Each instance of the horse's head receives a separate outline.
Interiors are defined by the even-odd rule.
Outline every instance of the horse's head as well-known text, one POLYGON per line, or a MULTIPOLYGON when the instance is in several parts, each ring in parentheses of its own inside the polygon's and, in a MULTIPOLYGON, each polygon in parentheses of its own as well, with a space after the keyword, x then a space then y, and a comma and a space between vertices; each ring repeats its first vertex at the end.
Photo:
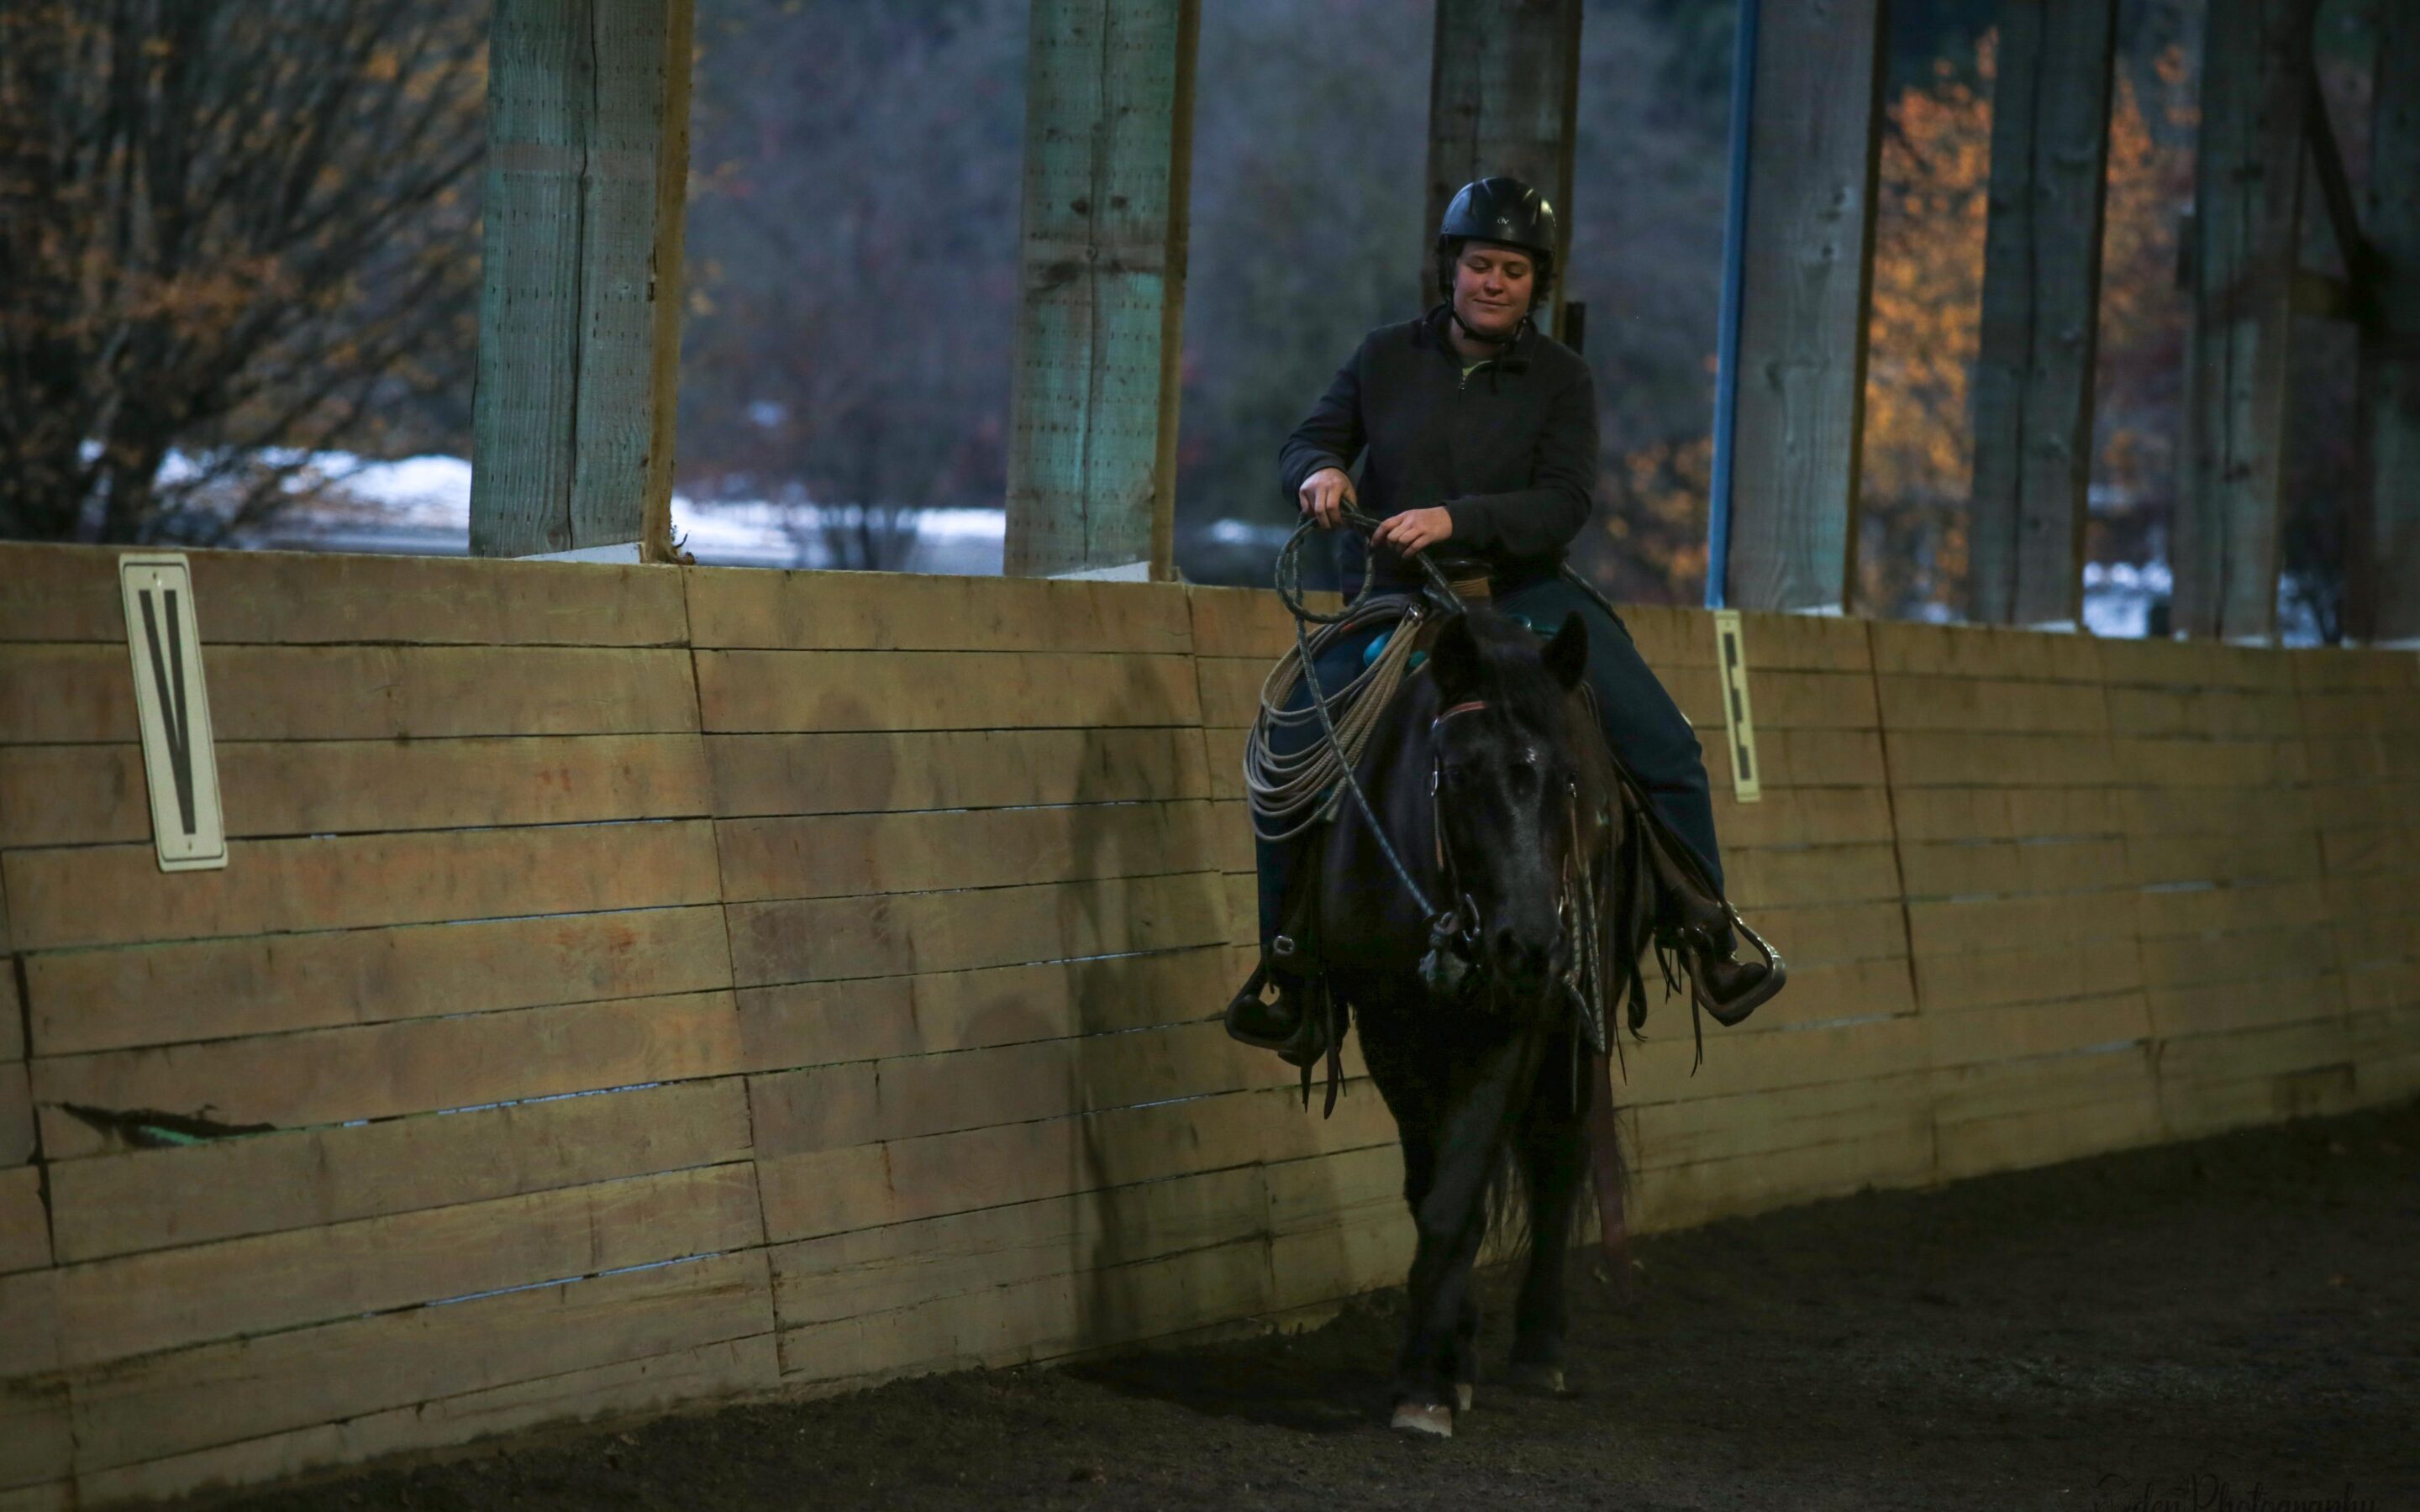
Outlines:
POLYGON ((1429 656, 1440 710, 1432 728, 1436 821, 1450 895, 1444 905, 1476 910, 1462 925, 1475 933, 1479 960, 1499 989, 1525 995, 1542 989, 1569 964, 1559 907, 1575 840, 1574 790, 1578 778, 1568 697, 1583 676, 1587 656, 1587 627, 1571 614, 1549 642, 1483 609, 1453 617, 1442 625, 1429 656))

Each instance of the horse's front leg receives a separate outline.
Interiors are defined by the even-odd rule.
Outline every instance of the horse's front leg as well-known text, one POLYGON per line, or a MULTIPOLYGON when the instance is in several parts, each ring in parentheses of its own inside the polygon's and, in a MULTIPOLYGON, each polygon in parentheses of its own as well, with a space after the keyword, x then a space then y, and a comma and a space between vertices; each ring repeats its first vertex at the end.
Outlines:
POLYGON ((1475 1064, 1454 1079, 1435 1134, 1429 1185, 1415 1206, 1418 1244, 1409 1280, 1406 1336, 1397 1364, 1395 1427, 1450 1436, 1456 1374, 1466 1365, 1458 1337, 1470 1296, 1471 1270, 1485 1232, 1485 1186, 1505 1135, 1516 1095, 1525 1094, 1535 1073, 1538 1036, 1517 1035, 1482 1051, 1475 1064))
POLYGON ((1596 1088, 1586 1076, 1578 1080, 1576 1106, 1570 1059, 1575 1051, 1570 1034, 1556 1035, 1540 1065, 1532 1095, 1522 1114, 1515 1139, 1529 1207, 1530 1244, 1528 1263, 1515 1308, 1510 1382, 1528 1389, 1559 1392, 1564 1388, 1563 1350, 1567 1327, 1566 1265, 1590 1156, 1585 1132, 1596 1088))

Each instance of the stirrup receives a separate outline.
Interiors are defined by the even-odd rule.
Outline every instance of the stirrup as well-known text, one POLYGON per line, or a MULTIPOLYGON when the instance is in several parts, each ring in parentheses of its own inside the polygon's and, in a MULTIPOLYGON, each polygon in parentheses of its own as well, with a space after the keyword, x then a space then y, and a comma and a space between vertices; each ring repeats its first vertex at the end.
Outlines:
POLYGON ((1265 952, 1242 989, 1232 997, 1223 1013, 1224 1026, 1230 1037, 1248 1045, 1276 1053, 1290 1064, 1307 1071, 1329 1049, 1329 1026, 1317 982, 1309 977, 1296 977, 1292 987, 1279 986, 1281 1001, 1291 990, 1300 1012, 1295 1026, 1283 1035, 1260 1034, 1243 1026, 1241 1019, 1248 1008, 1263 1003, 1262 993, 1274 982, 1269 955, 1295 955, 1291 939, 1280 934, 1270 951, 1265 952))
POLYGON ((1685 931, 1684 963, 1687 966, 1694 1002, 1726 1028, 1743 1023, 1756 1009, 1778 994, 1787 981, 1787 964, 1774 949, 1726 903, 1725 908, 1731 932, 1747 941, 1761 957, 1767 972, 1750 988, 1730 1000, 1718 999, 1710 990, 1702 975, 1702 963, 1714 959, 1716 935, 1701 930, 1685 931))

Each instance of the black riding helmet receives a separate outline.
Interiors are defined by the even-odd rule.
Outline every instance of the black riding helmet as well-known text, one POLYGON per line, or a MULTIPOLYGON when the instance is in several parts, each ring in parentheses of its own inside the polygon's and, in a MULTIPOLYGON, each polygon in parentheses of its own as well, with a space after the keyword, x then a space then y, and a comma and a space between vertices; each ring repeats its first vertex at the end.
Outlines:
POLYGON ((1451 299, 1454 263, 1466 240, 1479 239, 1515 247, 1530 255, 1535 264, 1532 307, 1550 297, 1554 282, 1557 224, 1555 210, 1540 192, 1524 181, 1511 177, 1491 177, 1466 184, 1455 194, 1440 224, 1436 245, 1439 293, 1444 299, 1451 299))

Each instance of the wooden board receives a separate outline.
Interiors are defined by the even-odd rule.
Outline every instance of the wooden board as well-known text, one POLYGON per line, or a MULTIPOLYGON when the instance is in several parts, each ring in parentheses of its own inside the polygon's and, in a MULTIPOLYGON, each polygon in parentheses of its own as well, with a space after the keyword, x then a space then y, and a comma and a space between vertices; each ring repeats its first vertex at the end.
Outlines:
POLYGON ((785 1328, 875 1315, 919 1304, 1226 1243, 1262 1234, 1269 1223, 1269 1196, 1263 1169, 1249 1166, 861 1230, 777 1246, 771 1259, 777 1317, 785 1328))
POLYGON ((1989 895, 2096 891, 2129 879, 2130 846, 2115 839, 2085 839, 2054 841, 1903 843, 1898 848, 1906 896, 1912 900, 1989 895))
POLYGON ((1893 730, 1885 735, 1892 784, 1914 786, 2053 787, 2104 786, 2118 781, 2119 763, 2112 741, 2095 734, 2043 734, 1893 730))
POLYGON ((99 1471, 448 1396, 765 1334, 771 1322, 768 1277, 761 1249, 505 1293, 439 1307, 421 1307, 155 1355, 80 1379, 74 1401, 79 1469, 99 1471))
POLYGON ((778 1385, 777 1353, 772 1335, 766 1334, 641 1357, 355 1416, 79 1477, 79 1489, 91 1502, 160 1499, 197 1486, 240 1486, 280 1480, 320 1467, 354 1464, 408 1450, 443 1447, 534 1427, 582 1421, 653 1416, 689 1404, 737 1399, 771 1393, 778 1385))
POLYGON ((744 1086, 733 1077, 514 1103, 438 1117, 411 1117, 58 1162, 50 1168, 60 1257, 64 1262, 378 1217, 746 1159, 752 1140, 744 1086))
POLYGON ((1970 1009, 1959 1012, 1922 1015, 1930 1065, 1940 1067, 2004 1063, 2040 1057, 2086 1051, 2104 1051, 2147 1041, 2153 1033, 2145 994, 2135 989, 2062 1001, 1970 1009))
POLYGON ((683 1257, 748 1248, 763 1242, 752 1171, 741 1162, 165 1250, 65 1267, 59 1274, 64 1365, 70 1368, 212 1340, 253 1335, 683 1257))
POLYGON ((504 1101, 729 1074, 737 1069, 740 1051, 733 995, 720 992, 415 1020, 383 1025, 41 1059, 33 1067, 46 1156, 56 1162, 109 1149, 108 1138, 58 1105, 68 1103, 112 1110, 155 1109, 190 1114, 204 1111, 225 1124, 271 1123, 282 1129, 481 1105, 504 1101))
POLYGON ((2123 801, 2133 795, 2129 791, 2094 788, 2025 788, 2005 787, 1938 788, 1899 787, 1890 792, 1890 802, 1898 838, 1903 842, 1963 840, 2029 840, 2116 835, 2124 831, 2123 801))
POLYGON ((150 844, 7 852, 0 859, 9 895, 21 901, 13 920, 20 950, 591 911, 713 902, 719 892, 711 825, 703 819, 231 842, 230 865, 223 871, 162 873, 150 844))
MULTIPOLYGON (((426 738, 445 736, 687 733, 698 729, 698 709, 687 650, 541 647, 341 646, 218 646, 204 630, 204 665, 215 736, 222 741, 426 738)), ((133 688, 123 641, 115 644, 0 645, 0 725, 12 744, 132 742, 138 739, 133 688)))
POLYGON ((932 1053, 1132 1029, 1208 1017, 1243 977, 1226 947, 1216 945, 1164 952, 896 977, 795 983, 742 989, 737 998, 746 1065, 754 1072, 932 1053))
MULTIPOLYGON (((597 822, 703 815, 711 811, 704 748, 695 735, 490 737, 394 741, 219 742, 215 748, 226 833, 238 838, 597 822)), ((36 846, 148 841, 152 820, 138 746, 0 747, 0 846, 36 846)))
POLYGON ((1874 621, 1865 623, 1871 641, 1873 671, 1887 682, 1895 675, 1970 679, 2046 681, 2096 684, 2102 680, 2104 641, 2090 636, 2056 635, 1997 627, 1874 621))
POLYGON ((2058 1001, 2143 986, 2145 977, 2140 942, 2130 935, 2087 939, 2042 939, 1982 949, 1920 953, 1914 961, 1919 1001, 1926 1013, 1952 1012, 1966 1009, 2058 1001))
POLYGON ((703 905, 365 929, 39 954, 25 960, 36 1046, 46 1056, 149 1044, 614 998, 665 996, 731 984, 721 906, 703 905))
POLYGON ((35 1383, 20 1381, 0 1388, 0 1488, 19 1488, 0 1492, 0 1508, 16 1509, 44 1506, 70 1507, 70 1501, 45 1502, 33 1488, 43 1482, 60 1483, 71 1472, 73 1455, 72 1430, 67 1391, 62 1382, 35 1383))
POLYGON ((1213 863, 1209 804, 1195 801, 722 820, 716 825, 725 901, 741 902, 1033 885, 1201 871, 1213 863))
POLYGON ((38 1149, 34 1117, 26 1066, 23 1062, 0 1063, 0 1169, 33 1161, 38 1149))
POLYGON ((801 1069, 750 1078, 756 1153, 767 1158, 1044 1119, 1064 1118, 1123 1106, 1287 1084, 1293 1073, 1264 1054, 1252 1054, 1230 1040, 1217 1023, 1200 1023, 1159 1029, 992 1047, 974 1051, 801 1069))
MULTIPOLYGON (((380 642, 470 645, 658 646, 682 643, 688 632, 679 575, 658 568, 609 564, 487 561, 433 557, 188 549, 205 645, 380 642)), ((0 543, 0 640, 104 641, 123 646, 125 634, 116 548, 0 543)))
POLYGON ((695 654, 699 695, 706 729, 718 733, 883 731, 1135 727, 1199 724, 1200 709, 1191 658, 1172 656, 985 653, 871 652, 827 655, 761 651, 702 651, 695 654))
POLYGON ((1932 1180, 1934 1139, 1931 1129, 1897 1128, 1876 1134, 1783 1150, 1663 1168, 1641 1175, 1627 1209, 1632 1233, 1652 1233, 1871 1187, 1890 1188, 1923 1184, 1932 1180))
POLYGON ((2109 695, 2099 683, 1899 674, 1877 677, 1881 724, 1894 731, 1937 730, 2028 733, 2104 733, 2110 729, 2109 695))
POLYGON ((0 1170, 0 1273, 48 1267, 53 1261, 52 1238, 49 1217, 42 1199, 42 1168, 29 1165, 0 1170))
POLYGON ((1154 877, 873 897, 731 904, 727 911, 735 978, 744 987, 782 982, 933 972, 1207 945, 1225 940, 1229 926, 1217 873, 1203 872, 1154 877))
POLYGON ((695 568, 684 572, 693 645, 702 648, 898 651, 1189 653, 1194 649, 1192 617, 1185 589, 1176 585, 1006 577, 924 576, 904 573, 793 572, 742 568, 695 568))
POLYGON ((781 1338, 783 1381, 793 1385, 865 1381, 913 1371, 1002 1366, 1152 1339, 1267 1309, 1271 1285, 1269 1250, 1257 1239, 1125 1265, 1033 1280, 970 1295, 946 1297, 890 1312, 785 1330, 781 1338))
POLYGON ((712 784, 712 811, 721 817, 911 810, 1199 798, 1210 794, 1202 739, 1194 729, 1160 728, 709 735, 705 746, 712 784))

